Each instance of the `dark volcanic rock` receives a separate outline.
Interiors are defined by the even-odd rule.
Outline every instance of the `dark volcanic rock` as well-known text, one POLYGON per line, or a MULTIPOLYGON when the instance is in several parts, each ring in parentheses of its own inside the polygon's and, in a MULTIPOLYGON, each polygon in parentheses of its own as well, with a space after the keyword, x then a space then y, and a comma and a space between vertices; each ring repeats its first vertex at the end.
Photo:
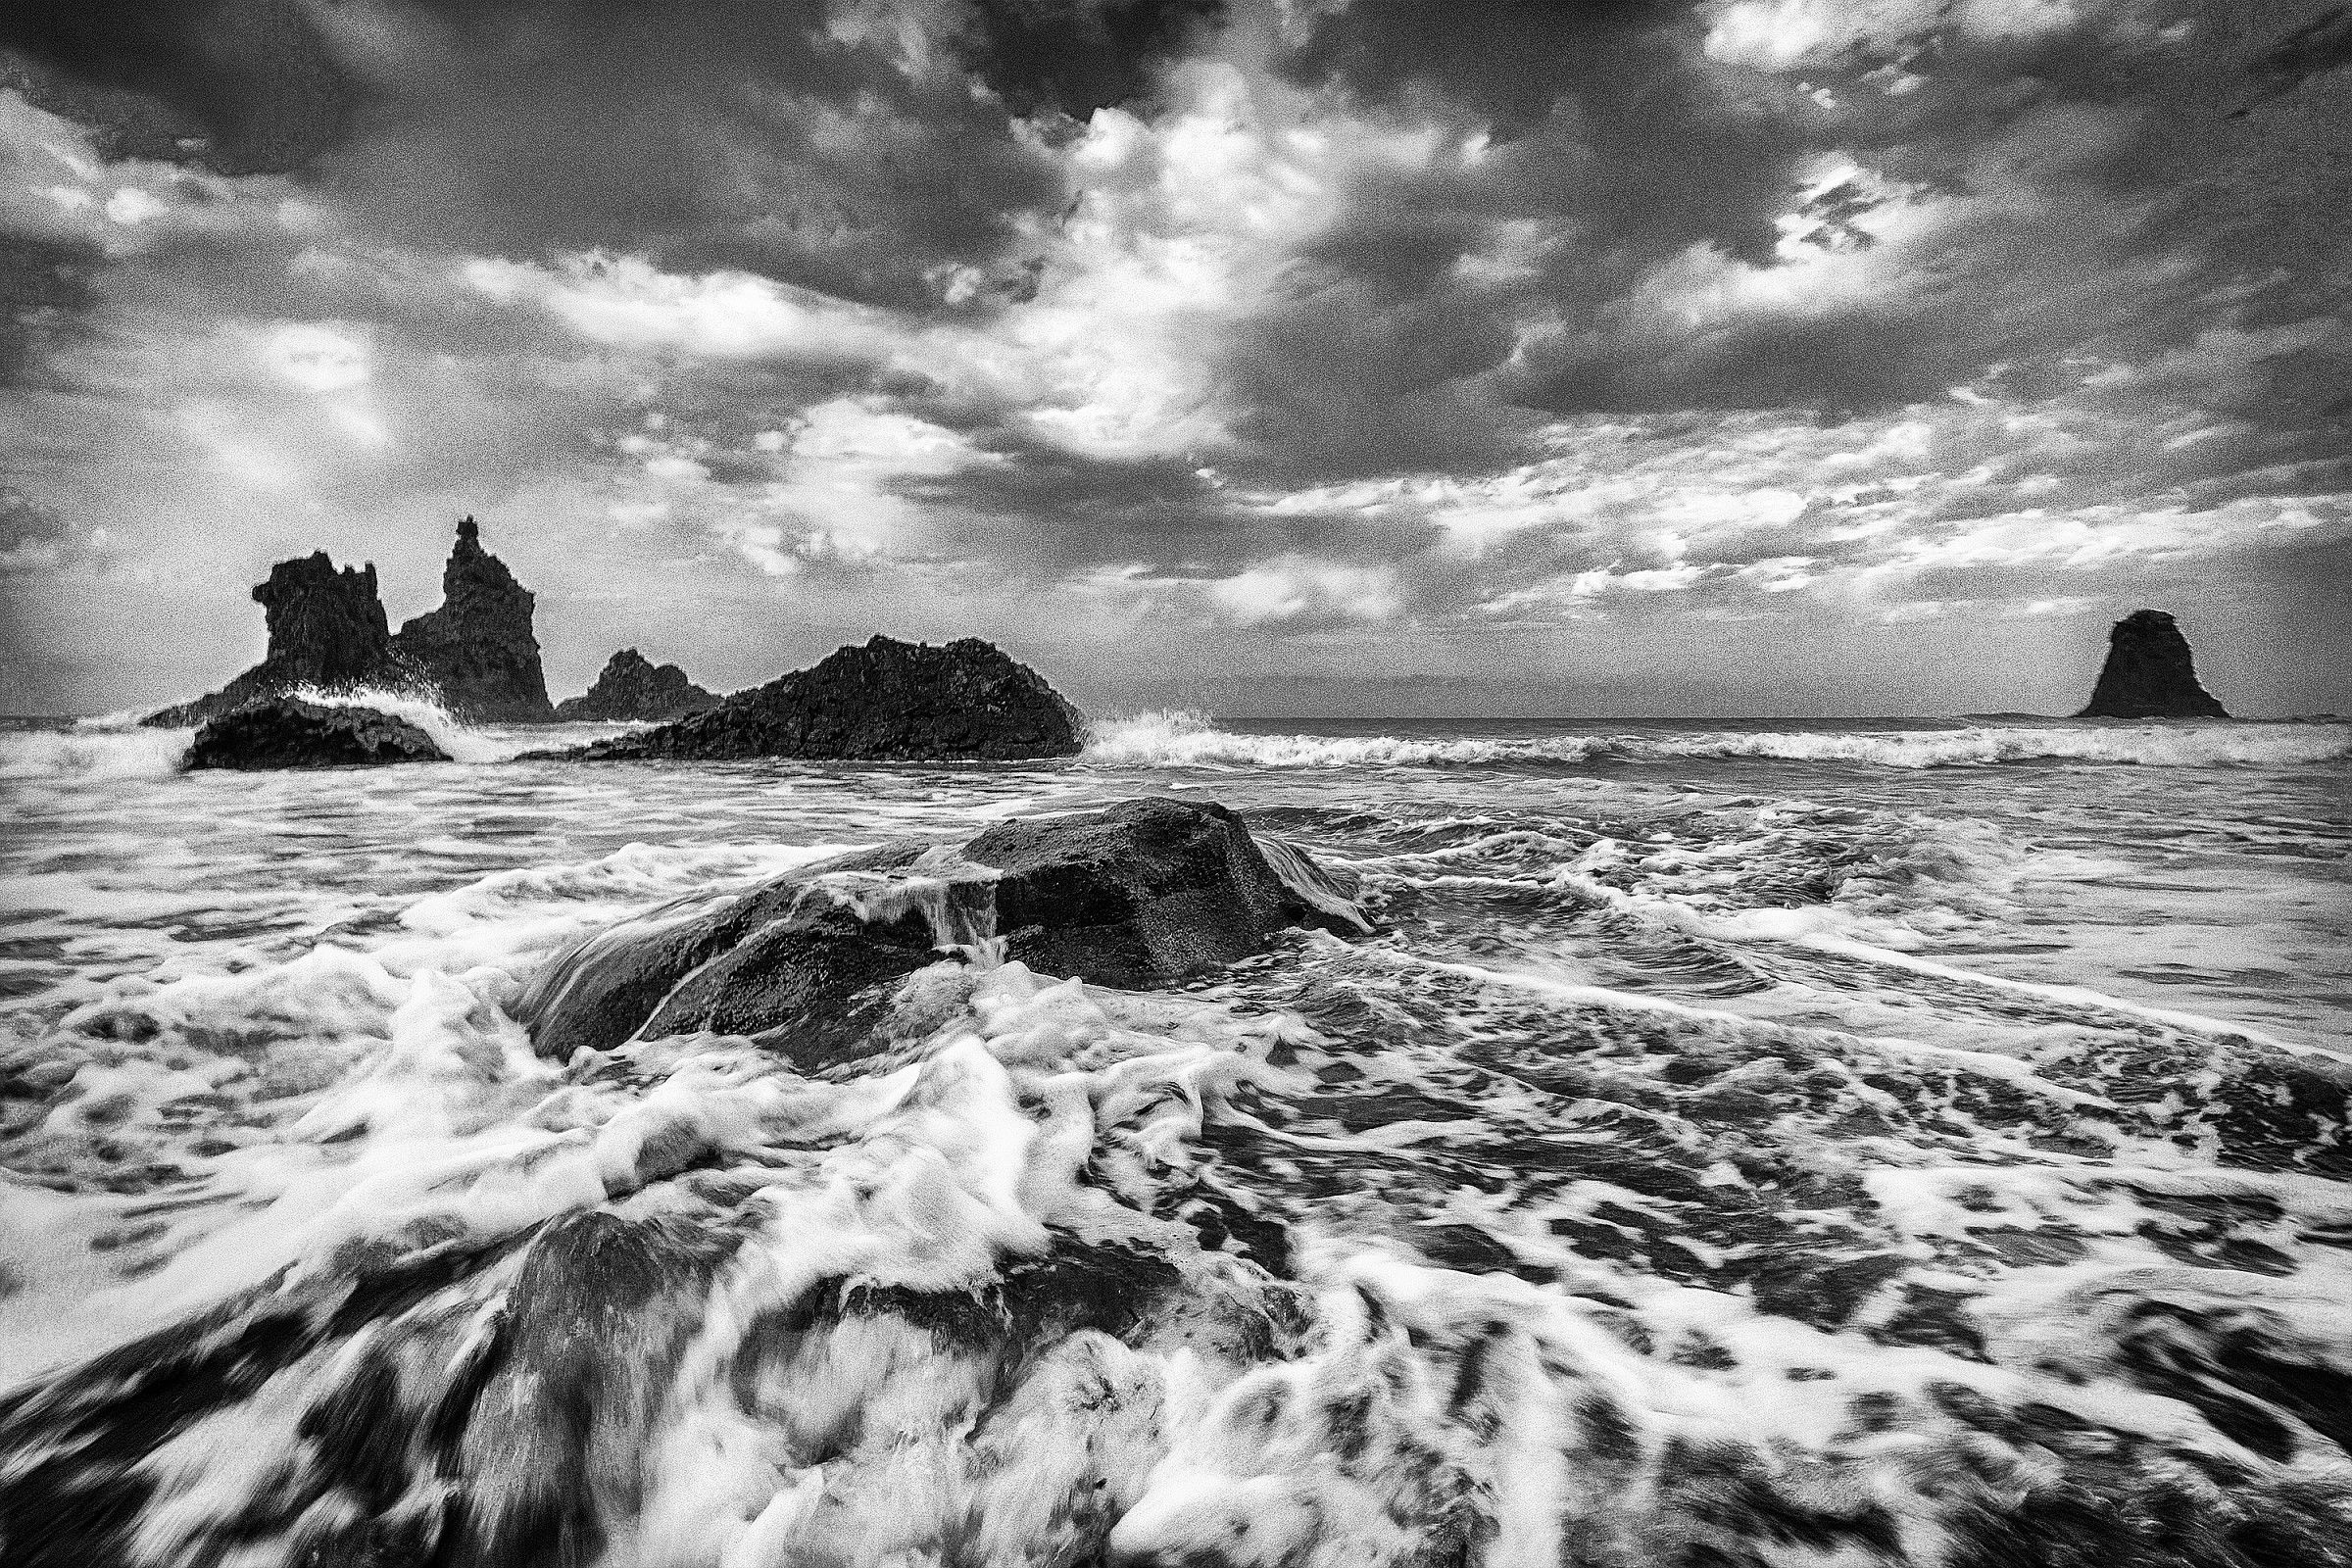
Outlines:
POLYGON ((1133 989, 1180 979, 1261 951, 1283 927, 1310 925, 1355 935, 1372 929, 1351 900, 1353 886, 1279 840, 1255 841, 1240 817, 1220 806, 1147 798, 1087 814, 996 825, 956 851, 907 841, 800 869, 741 895, 696 895, 592 936, 549 963, 514 1005, 541 1054, 564 1059, 582 1047, 607 1051, 627 1041, 707 1030, 750 1036, 786 1052, 804 1071, 853 1059, 891 1011, 900 980, 940 958, 944 948, 999 934, 1006 956, 1042 972, 1133 989))
POLYGON ((2190 647, 2169 612, 2141 609, 2116 622, 2111 631, 2109 651, 2089 704, 2075 716, 2132 718, 2197 717, 2225 718, 2230 716, 2219 702, 2201 686, 2194 671, 2190 647))
POLYGON ((1127 988, 1149 986, 1227 964, 1263 949, 1276 931, 1300 924, 1361 934, 1369 929, 1345 888, 1300 852, 1272 839, 1262 848, 1239 816, 1221 806, 1145 798, 1082 815, 1000 823, 963 846, 964 858, 999 871, 994 887, 994 925, 1011 956, 1040 971, 1127 988), (1293 881, 1278 873, 1275 861, 1293 872, 1293 881))
POLYGON ((387 764, 414 761, 445 761, 451 760, 424 730, 408 721, 370 709, 324 705, 283 696, 260 699, 204 722, 195 735, 185 765, 191 769, 218 768, 248 770, 387 764))
POLYGON ((270 644, 264 662, 236 677, 217 693, 151 713, 143 722, 160 727, 181 727, 229 711, 253 700, 304 687, 336 690, 369 685, 404 687, 419 684, 417 671, 401 658, 391 638, 372 564, 338 570, 325 552, 275 564, 267 580, 252 589, 252 597, 264 607, 270 644))
POLYGON ((966 638, 938 647, 876 636, 860 647, 844 647, 815 665, 729 697, 716 708, 648 732, 600 742, 568 755, 591 760, 645 759, 722 760, 766 757, 884 760, 1006 760, 1076 755, 1081 749, 1085 718, 1036 673, 985 641, 966 638))
POLYGON ((421 667, 452 713, 468 721, 544 722, 554 719, 533 629, 534 595, 519 585, 504 563, 480 546, 478 524, 469 515, 459 522, 456 541, 443 572, 444 605, 404 624, 394 642, 421 667))
POLYGON ((612 655, 589 692, 557 705, 556 717, 565 720, 669 720, 717 707, 721 698, 692 682, 677 664, 654 665, 631 647, 612 655))

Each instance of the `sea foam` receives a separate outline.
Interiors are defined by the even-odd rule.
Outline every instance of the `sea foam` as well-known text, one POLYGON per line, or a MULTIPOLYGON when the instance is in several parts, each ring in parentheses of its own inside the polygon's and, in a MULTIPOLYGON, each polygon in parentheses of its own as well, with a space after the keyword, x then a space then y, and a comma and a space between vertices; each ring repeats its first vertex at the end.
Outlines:
POLYGON ((1099 721, 1081 760, 1106 766, 1163 766, 1222 769, 1522 765, 1570 765, 1608 760, 1632 762, 1709 758, 1855 762, 1907 769, 2049 760, 2173 766, 2309 763, 2352 757, 2352 725, 2270 724, 1983 726, 1948 730, 1881 732, 1807 730, 1643 735, 1600 731, 1535 737, 1322 736, 1306 734, 1248 734, 1219 729, 1207 715, 1187 711, 1155 711, 1099 721))

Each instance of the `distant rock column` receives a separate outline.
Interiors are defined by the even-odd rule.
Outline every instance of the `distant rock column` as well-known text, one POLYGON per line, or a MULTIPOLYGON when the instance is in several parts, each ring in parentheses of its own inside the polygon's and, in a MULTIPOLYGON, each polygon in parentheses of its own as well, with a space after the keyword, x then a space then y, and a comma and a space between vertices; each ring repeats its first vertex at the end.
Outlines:
POLYGON ((2116 622, 2111 630, 2109 651, 2089 704, 2075 716, 2127 718, 2230 717, 2220 702, 2202 687, 2195 673, 2190 646, 2168 612, 2142 609, 2116 622))
POLYGON ((456 541, 444 569, 444 605, 404 624, 394 640, 398 649, 421 666, 452 714, 469 721, 545 722, 554 720, 533 627, 535 595, 520 586, 504 563, 481 547, 477 522, 470 515, 459 522, 456 541))

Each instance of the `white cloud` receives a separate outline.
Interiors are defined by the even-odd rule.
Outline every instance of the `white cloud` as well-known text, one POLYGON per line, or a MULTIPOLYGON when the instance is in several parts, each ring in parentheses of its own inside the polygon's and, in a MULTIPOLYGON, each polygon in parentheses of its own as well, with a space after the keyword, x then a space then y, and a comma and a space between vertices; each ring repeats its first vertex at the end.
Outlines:
POLYGON ((1710 58, 1775 73, 1821 65, 1860 44, 1887 48, 1918 41, 1941 27, 1978 41, 2033 40, 2100 21, 2121 29, 2136 25, 2132 4, 2105 5, 2095 0, 1718 0, 1703 9, 1711 24, 1703 48, 1710 58))
POLYGON ((1396 572, 1393 566, 1351 566, 1290 555, 1257 564, 1234 575, 1205 583, 1208 598, 1232 620, 1244 626, 1258 626, 1309 619, 1375 623, 1395 620, 1402 610, 1396 572))
POLYGON ((262 332, 256 350, 263 364, 292 384, 317 395, 342 392, 365 385, 370 378, 370 349, 363 330, 348 323, 329 321, 283 321, 269 324, 262 332))
POLYGON ((139 187, 122 187, 105 204, 105 215, 111 221, 127 226, 135 226, 168 211, 166 204, 139 187))
POLYGON ((643 257, 581 252, 551 267, 476 257, 462 264, 460 274, 467 285, 494 302, 535 302, 588 340, 642 352, 674 352, 713 360, 784 357, 808 362, 853 361, 873 356, 887 347, 888 334, 875 313, 745 272, 721 270, 701 274, 667 273, 643 257))

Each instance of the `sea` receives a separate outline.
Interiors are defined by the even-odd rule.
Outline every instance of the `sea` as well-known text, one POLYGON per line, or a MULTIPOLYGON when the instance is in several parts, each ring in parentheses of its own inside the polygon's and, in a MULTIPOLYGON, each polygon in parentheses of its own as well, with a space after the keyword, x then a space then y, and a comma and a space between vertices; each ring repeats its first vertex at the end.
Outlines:
POLYGON ((2352 1563, 2352 728, 2336 722, 2126 723, 2034 719, 1248 721, 1167 712, 1101 719, 1076 759, 1001 766, 517 761, 549 729, 467 728, 404 698, 453 763, 266 774, 180 771, 189 735, 112 718, 9 723, 0 738, 0 1553, 13 1566, 1148 1564, 1191 1568, 2290 1565, 2352 1563), (1151 993, 1034 973, 967 930, 921 975, 948 1009, 917 1046, 807 1073, 745 1039, 704 1034, 543 1060, 511 1009, 537 970, 612 923, 905 836, 955 844, 1004 818, 1072 812, 1142 795, 1218 802, 1355 884, 1374 935, 1294 932, 1244 963, 1151 993))

